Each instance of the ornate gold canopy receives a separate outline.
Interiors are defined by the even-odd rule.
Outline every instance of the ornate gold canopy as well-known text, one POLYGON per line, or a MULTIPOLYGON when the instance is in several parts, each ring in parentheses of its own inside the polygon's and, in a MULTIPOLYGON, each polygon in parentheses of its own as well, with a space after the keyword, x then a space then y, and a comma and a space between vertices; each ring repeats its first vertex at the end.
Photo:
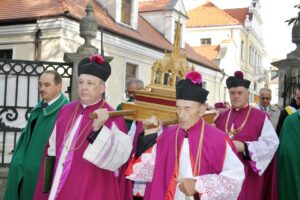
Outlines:
POLYGON ((188 63, 185 55, 181 54, 180 52, 181 30, 181 26, 179 22, 177 22, 176 27, 174 41, 174 45, 173 52, 169 53, 165 51, 165 56, 161 59, 156 61, 152 66, 151 83, 149 87, 153 86, 156 87, 168 88, 172 90, 175 90, 175 86, 177 81, 184 78, 184 76, 186 73, 188 69, 188 63))
MULTIPOLYGON (((175 87, 178 80, 184 79, 184 75, 191 69, 188 65, 187 61, 186 56, 180 53, 181 29, 180 19, 176 24, 176 27, 174 41, 174 47, 172 52, 170 53, 165 52, 165 56, 161 59, 156 61, 152 66, 151 83, 142 90, 136 91, 136 101, 133 103, 126 102, 122 103, 122 108, 125 110, 136 110, 135 114, 126 116, 127 119, 136 120, 140 120, 148 118, 152 115, 156 116, 160 119, 164 121, 168 121, 172 123, 176 122, 177 118, 175 109, 176 103, 176 98, 175 87)), ((206 121, 213 122, 214 114, 206 114, 205 117, 206 121)))

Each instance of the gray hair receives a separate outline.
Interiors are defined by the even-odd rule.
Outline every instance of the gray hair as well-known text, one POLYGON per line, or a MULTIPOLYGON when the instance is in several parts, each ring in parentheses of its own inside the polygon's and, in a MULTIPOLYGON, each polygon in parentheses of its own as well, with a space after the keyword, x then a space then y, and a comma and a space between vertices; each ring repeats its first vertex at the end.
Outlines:
POLYGON ((137 89, 138 90, 140 90, 144 88, 144 82, 142 80, 138 79, 137 81, 136 79, 137 89))
POLYGON ((133 78, 128 78, 126 82, 126 88, 127 88, 131 85, 135 83, 137 86, 137 90, 143 89, 144 87, 144 82, 142 80, 133 78))
POLYGON ((264 91, 265 93, 265 91, 270 93, 271 94, 272 94, 272 90, 268 88, 261 88, 259 92, 260 96, 264 91))
POLYGON ((126 80, 126 88, 127 88, 131 85, 135 83, 136 83, 136 79, 133 77, 129 78, 126 80))

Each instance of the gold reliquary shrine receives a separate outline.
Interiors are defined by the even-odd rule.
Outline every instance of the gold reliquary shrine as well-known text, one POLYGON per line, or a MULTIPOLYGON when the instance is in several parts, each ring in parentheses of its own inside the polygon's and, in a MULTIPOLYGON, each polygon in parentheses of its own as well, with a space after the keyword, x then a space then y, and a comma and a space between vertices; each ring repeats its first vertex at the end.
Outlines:
MULTIPOLYGON (((151 83, 143 89, 136 92, 136 100, 133 102, 126 102, 122 103, 123 110, 130 110, 134 112, 124 117, 127 119, 139 121, 146 119, 154 115, 159 119, 162 120, 165 125, 177 123, 176 108, 176 93, 175 88, 176 84, 179 80, 184 79, 185 74, 193 68, 187 67, 188 63, 185 56, 180 54, 170 53, 165 53, 164 58, 155 62, 152 67, 151 73, 151 83)), ((204 115, 204 119, 209 123, 213 123, 215 114, 213 112, 209 112, 204 115)))
MULTIPOLYGON (((151 83, 142 90, 136 91, 136 100, 133 102, 126 102, 122 103, 122 107, 123 111, 127 112, 125 118, 128 119, 138 121, 149 118, 154 115, 159 119, 163 121, 164 125, 172 124, 177 123, 176 108, 176 93, 175 89, 176 83, 180 80, 185 78, 185 74, 193 69, 190 66, 189 68, 186 56, 180 53, 180 34, 181 26, 179 22, 177 22, 175 33, 174 42, 173 52, 165 52, 165 56, 161 59, 155 62, 152 67, 151 74, 151 83)), ((204 118, 208 123, 213 123, 215 113, 209 112, 211 113, 205 113, 204 118)))

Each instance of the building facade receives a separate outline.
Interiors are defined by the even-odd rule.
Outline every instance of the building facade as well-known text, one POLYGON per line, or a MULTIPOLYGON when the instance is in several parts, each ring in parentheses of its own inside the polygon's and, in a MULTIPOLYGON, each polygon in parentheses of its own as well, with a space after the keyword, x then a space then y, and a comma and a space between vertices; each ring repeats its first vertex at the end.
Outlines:
MULTIPOLYGON (((179 20, 182 24, 182 38, 184 38, 186 18, 186 14, 182 0, 157 1, 117 0, 106 1, 102 0, 93 0, 93 12, 99 28, 97 36, 91 43, 101 51, 101 26, 103 29, 103 42, 105 55, 113 57, 111 62, 112 68, 112 74, 107 83, 107 89, 106 98, 115 107, 124 97, 126 77, 133 76, 144 81, 146 86, 150 81, 152 64, 157 60, 163 57, 165 51, 172 52, 175 28, 175 23, 179 20), (153 1, 160 9, 151 9, 153 1)), ((34 5, 28 0, 21 5, 17 4, 10 0, 5 0, 0 2, 2 10, 0 14, 0 56, 15 59, 54 61, 63 62, 65 53, 74 53, 84 41, 80 36, 79 29, 80 28, 79 21, 86 15, 85 10, 88 0, 76 1, 62 1, 64 2, 51 1, 45 2, 41 0, 34 1, 34 5)), ((219 86, 221 77, 219 68, 207 59, 198 54, 188 45, 182 40, 181 45, 181 51, 185 54, 190 65, 203 73, 207 88, 212 91, 219 86)), ((208 99, 212 103, 219 99, 219 94, 212 92, 208 99)))
MULTIPOLYGON (((218 8, 216 5, 210 2, 205 2, 196 7, 195 7, 188 11, 187 31, 186 36, 186 42, 190 44, 198 53, 211 52, 207 55, 214 55, 209 59, 220 67, 219 68, 223 71, 225 77, 233 75, 234 71, 239 70, 243 71, 247 79, 251 80, 250 93, 251 91, 250 101, 253 102, 258 100, 258 93, 259 89, 265 86, 265 83, 268 79, 267 72, 264 67, 266 53, 264 49, 263 39, 261 26, 263 22, 260 16, 260 5, 258 0, 253 0, 250 6, 245 8, 225 9, 218 8)), ((222 83, 224 87, 221 92, 221 96, 223 96, 224 100, 228 100, 224 79, 222 83)))

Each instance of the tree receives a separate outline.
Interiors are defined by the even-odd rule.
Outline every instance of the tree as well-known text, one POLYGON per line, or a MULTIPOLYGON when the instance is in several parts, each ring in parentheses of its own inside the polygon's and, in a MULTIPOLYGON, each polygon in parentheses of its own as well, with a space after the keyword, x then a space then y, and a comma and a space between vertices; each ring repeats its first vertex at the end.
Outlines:
MULTIPOLYGON (((284 21, 288 23, 288 25, 292 24, 292 22, 294 26, 298 24, 300 19, 299 18, 300 12, 297 14, 299 15, 293 18, 289 18, 291 19, 284 21)), ((300 4, 298 4, 293 7, 296 8, 300 9, 300 4)))

